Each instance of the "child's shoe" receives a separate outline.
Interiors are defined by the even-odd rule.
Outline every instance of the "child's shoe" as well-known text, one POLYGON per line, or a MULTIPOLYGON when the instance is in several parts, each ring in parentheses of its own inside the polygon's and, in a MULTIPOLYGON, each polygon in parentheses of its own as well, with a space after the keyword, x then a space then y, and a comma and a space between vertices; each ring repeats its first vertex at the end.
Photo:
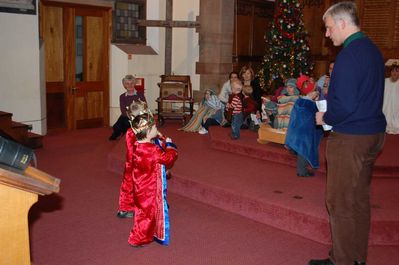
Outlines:
POLYGON ((120 218, 133 218, 134 216, 134 212, 132 211, 118 211, 117 213, 117 217, 120 218))
POLYGON ((232 135, 234 134, 230 134, 230 138, 233 140, 236 140, 240 138, 237 136, 232 135))
POLYGON ((108 139, 111 141, 113 141, 117 139, 120 135, 120 133, 114 131, 110 137, 108 139))
POLYGON ((129 243, 130 246, 134 248, 142 248, 143 246, 144 245, 139 245, 131 244, 129 243))
POLYGON ((203 135, 208 133, 208 130, 204 129, 206 128, 201 127, 198 132, 198 133, 203 135))

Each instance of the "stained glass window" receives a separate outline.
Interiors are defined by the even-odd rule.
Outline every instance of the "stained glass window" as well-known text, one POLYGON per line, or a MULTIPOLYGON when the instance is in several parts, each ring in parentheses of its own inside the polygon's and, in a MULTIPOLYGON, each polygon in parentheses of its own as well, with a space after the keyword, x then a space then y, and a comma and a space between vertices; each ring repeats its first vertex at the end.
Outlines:
POLYGON ((116 0, 113 13, 113 39, 112 37, 114 43, 141 43, 145 44, 146 40, 146 32, 145 27, 138 26, 138 20, 146 20, 146 0, 116 0))

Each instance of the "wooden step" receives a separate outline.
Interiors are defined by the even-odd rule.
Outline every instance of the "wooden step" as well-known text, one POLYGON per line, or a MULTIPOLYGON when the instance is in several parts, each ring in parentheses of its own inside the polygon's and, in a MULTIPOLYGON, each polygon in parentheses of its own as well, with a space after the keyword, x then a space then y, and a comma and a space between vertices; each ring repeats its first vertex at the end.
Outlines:
POLYGON ((12 120, 11 130, 12 130, 14 135, 17 135, 18 138, 26 138, 28 135, 28 131, 32 129, 32 126, 17 122, 13 121, 12 120))
POLYGON ((28 132, 28 143, 30 148, 35 149, 43 147, 43 141, 42 143, 43 137, 44 136, 40 135, 30 132, 28 132))
POLYGON ((0 111, 0 128, 9 127, 11 126, 12 122, 12 114, 7 112, 0 111))
POLYGON ((43 146, 42 140, 43 136, 30 132, 32 129, 32 125, 29 125, 18 122, 12 121, 12 114, 6 112, 0 111, 0 135, 14 141, 19 143, 27 147, 34 149, 39 148, 43 146))

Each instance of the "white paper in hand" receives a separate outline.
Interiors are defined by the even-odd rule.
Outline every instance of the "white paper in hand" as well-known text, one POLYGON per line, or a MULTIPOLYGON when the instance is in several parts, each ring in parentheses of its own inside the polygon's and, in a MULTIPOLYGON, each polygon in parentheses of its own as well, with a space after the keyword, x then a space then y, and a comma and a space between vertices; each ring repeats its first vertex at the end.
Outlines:
MULTIPOLYGON (((318 100, 320 101, 316 101, 316 105, 319 111, 322 112, 326 112, 327 110, 327 101, 325 100, 318 100)), ((327 131, 332 129, 332 126, 325 124, 323 125, 322 125, 324 130, 327 131)))

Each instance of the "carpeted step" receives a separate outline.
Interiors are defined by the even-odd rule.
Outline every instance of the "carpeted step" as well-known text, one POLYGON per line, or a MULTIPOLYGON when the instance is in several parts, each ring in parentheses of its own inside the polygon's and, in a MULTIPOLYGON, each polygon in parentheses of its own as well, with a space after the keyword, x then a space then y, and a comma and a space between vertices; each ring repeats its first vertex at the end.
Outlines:
MULTIPOLYGON (((257 134, 248 130, 241 130, 242 138, 236 141, 232 141, 228 136, 229 128, 213 127, 210 129, 211 133, 212 148, 241 155, 282 164, 294 167, 296 166, 296 157, 289 152, 284 146, 285 145, 270 142, 266 144, 260 144, 256 141, 257 137, 257 134)), ((399 162, 397 159, 399 152, 395 146, 399 146, 399 135, 388 135, 387 133, 384 149, 378 158, 374 167, 373 176, 375 177, 390 178, 399 178, 399 162)), ((326 174, 326 162, 325 158, 326 138, 324 138, 321 143, 320 148, 320 167, 318 171, 323 174, 326 174)))
MULTIPOLYGON (((295 176, 295 169, 280 163, 274 163, 268 160, 254 159, 248 155, 216 150, 213 146, 212 136, 185 133, 175 130, 162 131, 162 133, 175 140, 179 150, 179 158, 172 170, 173 177, 169 182, 169 191, 201 202, 206 203, 260 222, 325 244, 330 242, 330 236, 328 218, 324 202, 325 176, 318 171, 315 178, 300 178, 295 176)), ((372 184, 372 226, 370 236, 370 245, 399 245, 399 216, 395 213, 399 212, 399 195, 396 190, 399 189, 399 181, 395 179, 377 178, 372 184)), ((121 140, 108 156, 108 169, 121 175, 123 171, 125 147, 125 143, 121 140)), ((244 144, 252 141, 251 135, 243 134, 240 140, 231 142, 244 144)))

